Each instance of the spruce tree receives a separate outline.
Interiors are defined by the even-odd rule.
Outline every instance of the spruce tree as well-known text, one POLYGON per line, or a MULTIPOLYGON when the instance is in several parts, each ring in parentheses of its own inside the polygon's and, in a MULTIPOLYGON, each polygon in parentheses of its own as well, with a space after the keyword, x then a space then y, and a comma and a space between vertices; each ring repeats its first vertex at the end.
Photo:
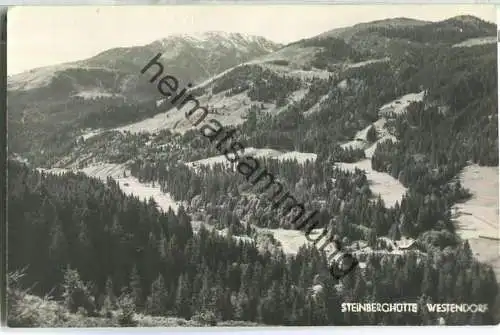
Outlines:
POLYGON ((152 284, 151 287, 151 292, 147 299, 146 304, 146 310, 148 314, 160 316, 161 315, 165 315, 169 307, 169 296, 165 284, 164 280, 162 275, 160 274, 152 284))
POLYGON ((84 284, 79 275, 78 271, 73 270, 68 267, 64 273, 63 294, 64 301, 66 306, 71 313, 76 313, 79 307, 83 307, 89 314, 93 314, 95 311, 95 306, 92 298, 90 294, 88 286, 84 284))
POLYGON ((133 269, 132 270, 130 278, 131 297, 132 298, 135 305, 138 310, 142 309, 143 305, 143 293, 140 276, 136 266, 134 265, 133 269))

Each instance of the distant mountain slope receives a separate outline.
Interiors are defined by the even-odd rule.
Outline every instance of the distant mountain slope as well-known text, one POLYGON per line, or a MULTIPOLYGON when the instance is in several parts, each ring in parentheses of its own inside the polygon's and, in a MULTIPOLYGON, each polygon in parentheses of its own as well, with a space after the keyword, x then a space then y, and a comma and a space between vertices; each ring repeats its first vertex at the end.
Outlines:
MULTIPOLYGON (((376 21, 330 31, 312 38, 297 41, 281 48, 261 38, 245 38, 237 34, 206 34, 201 37, 177 37, 155 42, 143 48, 129 48, 126 53, 118 49, 110 50, 78 64, 87 68, 132 69, 135 78, 145 56, 166 50, 163 65, 178 64, 187 76, 200 78, 191 93, 197 95, 201 105, 210 107, 211 116, 228 125, 240 125, 254 112, 259 120, 273 117, 281 113, 298 115, 299 120, 305 117, 318 127, 311 142, 300 142, 301 149, 289 146, 274 148, 307 152, 328 151, 330 141, 348 142, 359 131, 378 119, 378 107, 407 93, 430 90, 432 99, 440 99, 445 106, 454 90, 443 88, 462 82, 457 66, 452 58, 471 63, 473 58, 490 63, 496 56, 489 45, 466 48, 452 48, 455 44, 475 38, 482 38, 496 34, 495 25, 470 16, 460 16, 439 22, 429 22, 403 18, 376 21), (356 104, 342 111, 331 109, 330 105, 341 103, 340 98, 344 96, 356 97, 356 104), (237 65, 220 67, 215 59, 229 58, 241 60, 237 65), (213 71, 219 71, 214 77, 204 75, 213 71), (438 82, 431 78, 438 75, 442 80, 438 82), (235 57, 239 53, 244 53, 245 57, 235 57), (380 86, 381 80, 388 84, 380 86), (201 58, 204 62, 202 67, 199 62, 201 58), (325 118, 333 122, 324 122, 325 118)), ((37 95, 37 103, 24 108, 21 116, 11 111, 9 125, 16 125, 33 138, 40 132, 52 134, 41 150, 51 151, 51 157, 62 156, 69 151, 78 135, 86 135, 87 129, 112 129, 122 131, 154 133, 167 129, 183 133, 191 127, 181 112, 171 112, 169 104, 156 105, 160 96, 155 86, 146 80, 122 81, 122 90, 105 96, 90 102, 83 97, 98 93, 102 86, 108 87, 116 74, 113 69, 99 72, 108 76, 101 86, 89 83, 76 99, 61 98, 65 106, 52 107, 58 94, 49 94, 47 87, 26 91, 15 90, 11 95, 27 95, 26 102, 37 95), (143 102, 122 102, 133 97, 143 98, 143 102)), ((250 144, 258 149, 279 142, 277 138, 294 137, 296 120, 285 116, 269 132, 269 122, 258 129, 250 144)), ((32 146, 26 137, 22 137, 21 149, 33 153, 32 146)), ((472 93, 463 92, 455 100, 468 101, 472 93)), ((11 141, 20 144, 15 133, 11 141)), ((175 75, 175 68, 164 71, 175 75)), ((80 69, 71 71, 89 71, 80 69)))
MULTIPOLYGON (((192 89, 199 97, 200 104, 211 107, 213 112, 211 116, 226 124, 239 124, 245 120, 250 109, 276 114, 295 106, 304 114, 319 110, 322 103, 326 105, 324 100, 335 95, 340 91, 355 94, 369 85, 375 85, 375 78, 388 76, 401 87, 399 93, 383 88, 379 89, 379 103, 385 103, 407 93, 422 91, 422 87, 432 88, 442 85, 431 80, 430 73, 452 75, 446 67, 455 65, 444 60, 453 53, 459 58, 467 58, 470 62, 472 57, 488 59, 495 57, 489 47, 476 49, 472 52, 450 49, 458 43, 482 36, 488 36, 496 33, 495 25, 465 15, 435 23, 402 18, 364 23, 348 28, 337 29, 315 37, 290 44, 276 51, 229 69, 192 89), (438 60, 440 69, 433 68, 438 60), (366 81, 366 74, 372 77, 366 81)), ((169 112, 117 129, 135 132, 156 132, 162 129, 170 129, 183 132, 191 127, 182 114, 169 112)), ((372 123, 354 116, 352 123, 360 123, 357 130, 372 123)), ((378 118, 372 105, 364 114, 372 114, 373 122, 378 118)), ((434 99, 441 94, 435 93, 434 99)))
POLYGON ((357 24, 351 27, 335 29, 321 34, 311 39, 302 40, 285 47, 284 50, 290 47, 323 46, 323 53, 316 54, 316 58, 327 58, 338 59, 339 49, 346 54, 354 58, 380 58, 406 52, 406 46, 415 47, 421 45, 450 45, 474 38, 496 36, 496 25, 472 16, 458 16, 449 19, 437 22, 424 21, 406 18, 394 18, 357 24), (332 44, 343 46, 342 40, 350 47, 331 48, 332 44))
POLYGON ((8 78, 8 92, 23 91, 31 91, 35 89, 48 89, 52 87, 55 91, 44 92, 58 95, 64 93, 57 89, 63 88, 62 82, 73 84, 65 89, 74 94, 89 86, 93 88, 100 88, 115 94, 132 93, 131 99, 140 97, 140 92, 135 91, 133 85, 127 85, 126 78, 120 77, 128 74, 137 76, 138 71, 154 56, 158 53, 163 53, 162 61, 165 66, 165 71, 176 76, 181 80, 196 82, 200 81, 241 63, 274 51, 278 49, 280 45, 258 36, 243 35, 238 33, 208 32, 203 34, 193 35, 176 35, 141 46, 115 48, 102 52, 91 58, 79 61, 34 69, 8 78), (96 71, 110 72, 117 77, 110 76, 112 80, 104 80, 108 76, 104 73, 101 78, 91 77, 99 73, 96 71))
POLYGON ((352 41, 356 36, 369 35, 375 33, 389 37, 398 37, 421 42, 435 42, 440 41, 444 43, 449 43, 453 40, 463 40, 468 38, 490 36, 495 34, 496 30, 495 24, 485 21, 473 16, 464 15, 454 17, 441 21, 435 22, 419 20, 401 17, 381 20, 357 24, 351 27, 335 29, 324 33, 317 37, 334 37, 341 38, 347 41, 352 41), (433 36, 432 41, 427 38, 433 36))
POLYGON ((148 61, 158 53, 163 53, 161 60, 165 67, 164 73, 176 76, 184 86, 188 82, 197 83, 236 65, 276 50, 281 46, 259 36, 246 36, 235 33, 210 32, 194 36, 174 36, 142 46, 110 49, 86 60, 35 69, 8 78, 8 90, 9 126, 12 136, 9 143, 15 151, 31 150, 30 138, 41 138, 45 140, 47 133, 58 133, 62 135, 91 125, 88 121, 101 118, 103 114, 110 120, 108 111, 114 112, 118 109, 128 108, 128 113, 122 111, 112 114, 115 125, 125 122, 131 122, 156 113, 154 101, 158 99, 156 87, 140 76, 140 71, 148 61))

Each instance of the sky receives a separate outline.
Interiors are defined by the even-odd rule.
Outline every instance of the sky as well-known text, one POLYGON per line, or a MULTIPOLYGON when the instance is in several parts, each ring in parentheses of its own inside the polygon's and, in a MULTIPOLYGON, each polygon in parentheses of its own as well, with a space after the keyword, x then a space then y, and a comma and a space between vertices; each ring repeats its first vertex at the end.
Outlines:
POLYGON ((146 44, 169 35, 197 33, 208 31, 224 31, 263 36, 275 42, 288 43, 304 38, 311 37, 332 29, 353 25, 357 23, 396 17, 405 17, 433 21, 437 21, 460 15, 473 15, 491 22, 496 22, 496 11, 493 5, 423 5, 414 5, 229 5, 151 6, 61 6, 54 7, 36 6, 15 7, 8 10, 8 42, 7 65, 9 75, 22 72, 38 67, 85 59, 111 48, 146 44))

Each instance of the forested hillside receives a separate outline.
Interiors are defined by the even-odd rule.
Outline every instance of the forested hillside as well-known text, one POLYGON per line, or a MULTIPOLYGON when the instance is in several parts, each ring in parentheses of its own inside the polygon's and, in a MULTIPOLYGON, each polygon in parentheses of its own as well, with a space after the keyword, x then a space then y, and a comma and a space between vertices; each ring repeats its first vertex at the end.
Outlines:
POLYGON ((139 76, 140 71, 157 53, 162 53, 161 61, 165 64, 164 73, 175 76, 183 85, 199 83, 218 73, 237 65, 276 50, 280 45, 258 36, 245 36, 235 33, 208 32, 197 36, 174 35, 142 46, 124 47, 107 50, 91 58, 75 62, 40 68, 9 76, 8 81, 8 124, 11 131, 8 149, 28 156, 45 151, 46 156, 56 156, 68 150, 68 141, 84 132, 88 128, 96 128, 105 129, 145 119, 165 110, 165 106, 159 109, 157 91, 150 83, 139 76), (35 142, 30 140, 37 137, 35 142))
MULTIPOLYGON (((493 305, 497 284, 491 270, 475 261, 466 242, 455 248, 429 250, 427 254, 412 253, 402 257, 372 254, 362 258, 367 265, 338 282, 324 272, 326 259, 314 248, 303 248, 296 257, 287 257, 282 253, 259 252, 254 245, 235 241, 228 237, 222 237, 203 229, 194 235, 189 218, 181 208, 178 214, 158 212, 153 201, 145 202, 124 195, 112 179, 104 183, 81 174, 49 175, 33 171, 13 161, 9 165, 9 267, 11 271, 26 268, 21 284, 39 295, 49 294, 71 312, 96 318, 108 319, 109 324, 134 325, 135 312, 166 316, 170 315, 215 323, 226 320, 255 321, 262 324, 309 325, 336 325, 389 323, 394 324, 432 324, 437 322, 437 316, 422 312, 418 314, 342 314, 339 303, 353 301, 400 301, 437 302, 460 296, 463 302, 479 301, 493 305), (119 310, 118 321, 114 320, 113 310, 119 310)), ((48 321, 35 319, 32 314, 16 308, 23 303, 14 299, 19 292, 13 291, 10 296, 14 301, 9 321, 11 325, 36 326, 48 321)), ((454 324, 470 323, 481 324, 493 322, 491 311, 483 315, 453 315, 447 320, 454 324)), ((61 314, 55 325, 64 325, 65 317, 61 314)))

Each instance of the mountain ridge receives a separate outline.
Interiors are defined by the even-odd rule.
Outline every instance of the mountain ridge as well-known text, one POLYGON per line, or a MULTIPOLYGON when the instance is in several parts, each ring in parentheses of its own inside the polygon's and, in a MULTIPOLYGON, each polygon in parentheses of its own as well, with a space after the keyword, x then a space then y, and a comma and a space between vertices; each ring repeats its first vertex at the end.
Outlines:
MULTIPOLYGON (((157 52, 165 52, 160 60, 165 67, 164 72, 174 76, 182 83, 195 78, 192 92, 210 106, 220 108, 237 124, 243 121, 245 105, 266 104, 269 111, 285 110, 289 104, 298 103, 305 93, 313 99, 305 106, 307 111, 331 90, 325 82, 320 91, 310 85, 315 81, 325 81, 347 71, 353 71, 357 67, 388 67, 396 71, 399 64, 413 64, 400 77, 404 81, 422 65, 423 53, 435 53, 438 48, 448 48, 461 45, 456 42, 490 34, 497 31, 483 20, 466 16, 459 16, 442 21, 432 22, 403 18, 379 20, 330 31, 285 45, 280 45, 258 36, 222 32, 206 32, 186 38, 186 34, 175 35, 154 41, 142 47, 116 48, 104 51, 89 59, 76 62, 81 68, 63 68, 63 74, 46 74, 53 77, 48 85, 43 80, 37 89, 23 90, 9 90, 9 114, 11 129, 20 127, 22 132, 29 125, 38 127, 35 131, 44 133, 45 129, 61 128, 61 122, 51 117, 52 113, 67 120, 68 125, 61 131, 74 138, 80 134, 82 129, 113 128, 144 120, 169 110, 171 106, 157 104, 161 98, 153 85, 139 75, 139 71, 157 52), (281 76, 289 78, 279 94, 265 94, 266 90, 278 89, 265 84, 266 80, 276 81, 281 76), (240 93, 254 91, 253 97, 235 104, 215 101, 228 99, 240 93), (222 44, 210 56, 206 56, 207 48, 222 44), (256 53, 244 51, 249 45, 255 46, 256 53), (176 60, 177 70, 170 68, 172 58, 176 60), (129 106, 130 112, 118 111, 124 105, 129 106), (113 113, 102 113, 110 108, 117 111, 113 113), (388 30, 379 30, 389 24, 392 28, 388 30), (226 65, 221 67, 222 60, 227 60, 226 65), (51 96, 51 101, 45 100, 45 96, 51 96), (172 45, 185 52, 172 49, 172 45), (259 77, 256 72, 270 78, 259 77), (262 100, 257 95, 268 96, 262 100), (107 121, 98 125, 104 117, 107 121), (233 47, 237 41, 240 48, 233 47), (456 27, 464 22, 463 28, 456 27), (295 95, 288 101, 290 94, 295 95), (419 35, 411 34, 415 30, 419 35), (276 50, 270 53, 269 48, 276 50)), ((25 136, 20 136, 24 143, 13 151, 31 151, 25 136)), ((38 80, 27 75, 22 85, 35 85, 38 80)), ((402 94, 422 91, 418 86, 402 94)), ((50 68, 45 67, 43 71, 50 72, 50 68)), ((387 100, 397 98, 391 95, 387 100)), ((341 86, 346 83, 336 83, 341 86)))
POLYGON ((165 66, 164 72, 175 76, 182 82, 197 82, 209 78, 213 73, 217 73, 266 53, 281 46, 272 42, 255 36, 247 38, 240 34, 219 34, 209 33, 204 41, 187 41, 178 36, 152 42, 141 47, 117 48, 104 51, 88 59, 35 69, 12 76, 8 80, 9 127, 14 134, 11 138, 12 151, 29 151, 34 148, 29 138, 39 137, 50 142, 48 135, 73 133, 82 127, 87 127, 83 123, 92 118, 109 117, 108 110, 116 111, 125 106, 130 112, 115 113, 120 120, 134 121, 156 112, 155 102, 158 98, 156 89, 140 75, 140 71, 147 62, 157 54, 162 51, 162 61, 165 66))
MULTIPOLYGON (((239 44, 252 46, 251 43, 262 46, 262 51, 270 52, 282 46, 281 44, 273 42, 261 36, 237 33, 229 33, 218 31, 208 31, 197 34, 174 34, 142 45, 138 45, 119 47, 104 50, 90 57, 78 60, 38 67, 8 76, 8 82, 16 81, 17 77, 24 76, 28 73, 38 72, 37 71, 54 69, 54 71, 77 67, 100 68, 109 69, 104 62, 109 61, 108 57, 113 56, 119 56, 124 53, 140 52, 143 49, 153 49, 158 51, 162 51, 168 47, 170 47, 176 43, 188 43, 192 42, 203 43, 209 43, 213 42, 221 44, 227 41, 232 43, 234 48, 242 47, 233 42, 239 42, 239 44)), ((143 62, 136 65, 143 65, 142 63, 148 58, 139 60, 143 62)), ((15 89, 12 85, 10 88, 15 89)))

